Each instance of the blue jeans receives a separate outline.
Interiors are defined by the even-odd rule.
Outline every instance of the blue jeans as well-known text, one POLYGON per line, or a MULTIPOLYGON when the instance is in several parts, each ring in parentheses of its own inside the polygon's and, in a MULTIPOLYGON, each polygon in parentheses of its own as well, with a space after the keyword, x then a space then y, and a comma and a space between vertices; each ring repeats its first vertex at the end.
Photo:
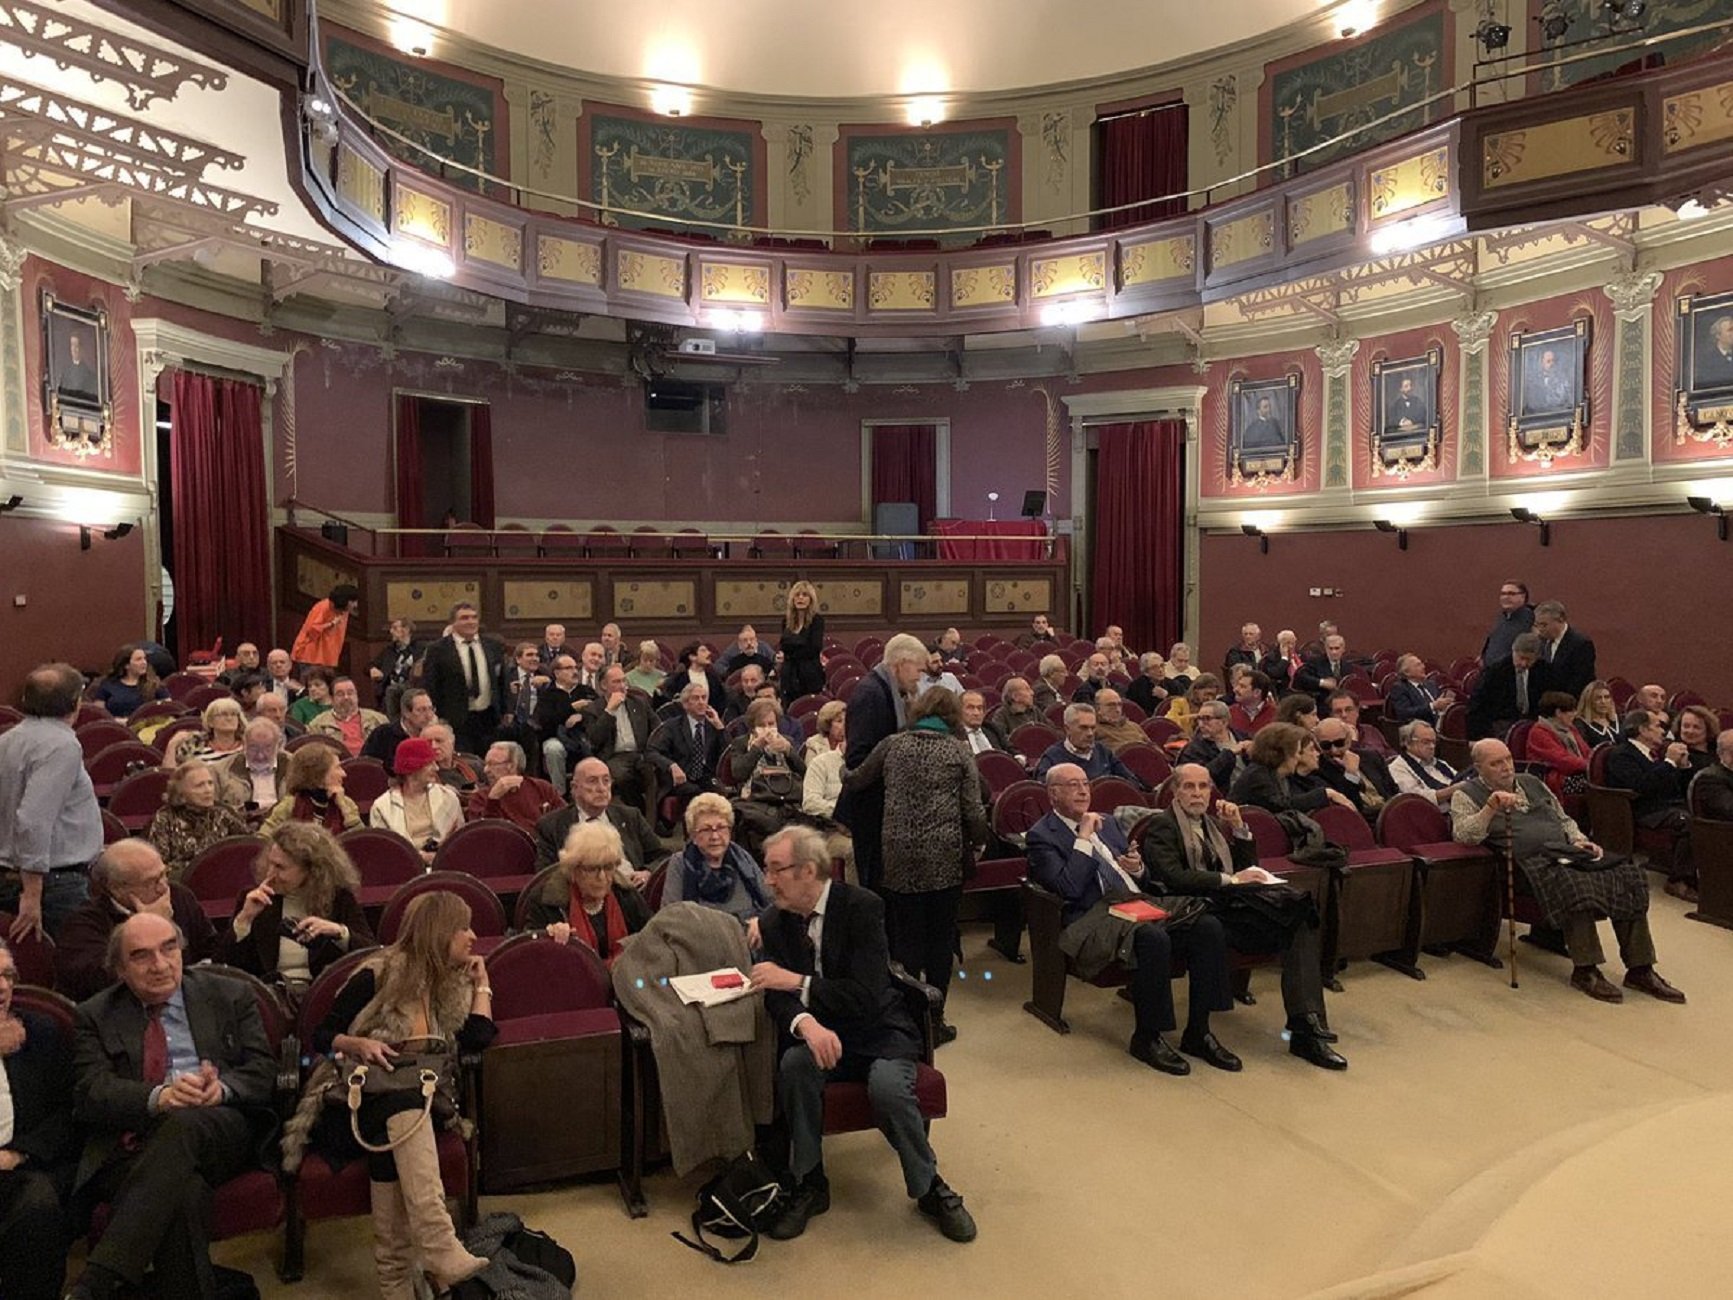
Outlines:
MULTIPOLYGON (((43 927, 51 938, 56 937, 64 920, 88 899, 88 877, 85 871, 68 869, 48 872, 43 878, 42 905, 43 927)), ((22 888, 19 876, 15 874, 0 875, 0 910, 16 912, 22 888)))

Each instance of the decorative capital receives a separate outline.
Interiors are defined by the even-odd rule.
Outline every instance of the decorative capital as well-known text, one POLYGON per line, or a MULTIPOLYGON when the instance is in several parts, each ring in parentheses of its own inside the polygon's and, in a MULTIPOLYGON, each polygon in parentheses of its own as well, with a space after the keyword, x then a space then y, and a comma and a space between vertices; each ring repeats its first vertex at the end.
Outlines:
POLYGON ((0 291, 11 292, 17 289, 21 282, 21 269, 26 256, 26 250, 20 241, 4 234, 0 234, 0 291))
POLYGON ((1327 377, 1336 379, 1345 378, 1360 347, 1360 340, 1353 338, 1326 341, 1314 348, 1327 377))
POLYGON ((1621 320, 1632 321, 1640 319, 1647 309, 1663 279, 1661 273, 1655 271, 1622 273, 1603 285, 1603 291, 1612 303, 1616 314, 1621 320))
POLYGON ((1497 313, 1492 311, 1466 314, 1451 321, 1451 327, 1458 337, 1464 352, 1470 355, 1480 353, 1486 346, 1497 321, 1497 313))
POLYGON ((122 293, 126 301, 130 304, 136 304, 141 300, 143 291, 140 279, 135 275, 130 277, 122 287, 122 293))

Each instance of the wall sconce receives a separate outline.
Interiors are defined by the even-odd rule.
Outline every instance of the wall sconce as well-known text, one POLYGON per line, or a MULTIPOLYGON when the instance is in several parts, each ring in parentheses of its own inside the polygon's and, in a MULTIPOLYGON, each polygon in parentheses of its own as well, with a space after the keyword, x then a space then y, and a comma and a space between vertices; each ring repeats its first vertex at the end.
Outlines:
POLYGON ((18 494, 11 494, 4 502, 0 502, 0 515, 16 510, 23 504, 24 498, 18 494))
MULTIPOLYGON (((135 525, 131 522, 122 522, 111 528, 101 530, 101 535, 107 540, 119 540, 130 534, 135 525)), ((92 527, 87 525, 79 525, 81 551, 88 551, 92 545, 92 527)))
POLYGON ((1375 529, 1382 533, 1394 533, 1397 537, 1399 550, 1404 551, 1408 550, 1408 530, 1389 519, 1378 519, 1373 521, 1375 529))
POLYGON ((1241 524, 1241 530, 1244 535, 1258 538, 1260 542, 1260 554, 1267 554, 1269 550, 1269 537, 1258 525, 1249 523, 1241 524))
POLYGON ((989 521, 994 521, 995 517, 996 503, 1000 497, 998 491, 991 491, 986 494, 989 502, 989 521))
POLYGON ((1533 511, 1524 507, 1512 507, 1510 511, 1513 518, 1519 522, 1535 524, 1539 527, 1540 543, 1544 548, 1550 545, 1550 524, 1533 511))
POLYGON ((1718 504, 1713 498, 1701 496, 1691 496, 1687 498, 1687 503, 1694 512, 1715 517, 1717 522, 1717 536, 1719 541, 1724 542, 1728 541, 1729 531, 1728 518, 1726 508, 1718 504))

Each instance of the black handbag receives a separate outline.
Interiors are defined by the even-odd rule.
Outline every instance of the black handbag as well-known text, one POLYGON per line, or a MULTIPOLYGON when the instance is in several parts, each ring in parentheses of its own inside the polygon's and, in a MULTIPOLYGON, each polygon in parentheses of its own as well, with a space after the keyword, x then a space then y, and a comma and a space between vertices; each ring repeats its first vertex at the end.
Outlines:
POLYGON ((408 1039, 394 1046, 399 1053, 390 1067, 377 1067, 360 1061, 343 1066, 340 1075, 342 1086, 327 1095, 347 1106, 352 1136, 363 1149, 379 1155, 392 1151, 415 1135, 430 1120, 445 1123, 457 1114, 455 1055, 443 1038, 431 1036, 408 1039), (415 1125, 394 1139, 378 1144, 367 1141, 360 1132, 360 1111, 366 1100, 402 1094, 420 1095, 421 1113, 415 1125), (408 1050, 415 1045, 423 1045, 423 1051, 408 1050))
POLYGON ((1625 855, 1605 852, 1597 859, 1590 851, 1565 841, 1547 841, 1542 845, 1539 856, 1553 864, 1584 872, 1596 872, 1610 870, 1628 860, 1625 855))
POLYGON ((695 1241, 678 1232, 670 1234, 677 1240, 716 1261, 725 1263, 750 1262, 757 1254, 760 1232, 769 1227, 781 1211, 784 1192, 781 1182, 755 1151, 746 1151, 700 1188, 691 1222, 695 1241), (706 1232, 718 1237, 745 1241, 731 1256, 706 1239, 706 1232))

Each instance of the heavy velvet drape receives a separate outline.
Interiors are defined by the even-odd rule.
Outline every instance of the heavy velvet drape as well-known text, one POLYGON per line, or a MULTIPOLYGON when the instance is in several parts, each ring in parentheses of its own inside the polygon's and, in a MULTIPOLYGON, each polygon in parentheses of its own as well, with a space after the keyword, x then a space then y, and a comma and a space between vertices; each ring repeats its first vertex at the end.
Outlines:
POLYGON ((874 506, 887 502, 913 502, 918 506, 920 531, 925 532, 936 514, 936 428, 931 425, 877 425, 872 428, 871 454, 872 476, 872 499, 874 506))
POLYGON ((487 404, 469 406, 471 520, 482 529, 493 529, 496 523, 493 445, 491 422, 491 409, 487 404))
POLYGON ((193 650, 210 648, 220 637, 229 647, 243 640, 272 644, 271 542, 262 423, 262 391, 259 385, 177 370, 171 372, 171 489, 177 649, 182 660, 193 650))
POLYGON ((1115 623, 1123 627, 1127 644, 1141 650, 1155 648, 1163 651, 1180 638, 1183 621, 1184 425, 1181 421, 1163 420, 1102 426, 1098 430, 1094 548, 1091 579, 1091 614, 1095 630, 1115 623))
MULTIPOLYGON (((421 398, 401 392, 396 397, 395 447, 395 478, 398 528, 422 528, 428 526, 424 513, 423 477, 421 447, 421 398)), ((401 557, 432 555, 436 551, 428 538, 423 536, 399 536, 398 553, 401 557)))
MULTIPOLYGON (((1096 207, 1105 208, 1181 193, 1187 188, 1188 113, 1185 104, 1181 103, 1096 122, 1096 207)), ((1153 203, 1097 218, 1097 228, 1109 229, 1138 224, 1185 211, 1184 200, 1174 199, 1161 203, 1153 203)))

